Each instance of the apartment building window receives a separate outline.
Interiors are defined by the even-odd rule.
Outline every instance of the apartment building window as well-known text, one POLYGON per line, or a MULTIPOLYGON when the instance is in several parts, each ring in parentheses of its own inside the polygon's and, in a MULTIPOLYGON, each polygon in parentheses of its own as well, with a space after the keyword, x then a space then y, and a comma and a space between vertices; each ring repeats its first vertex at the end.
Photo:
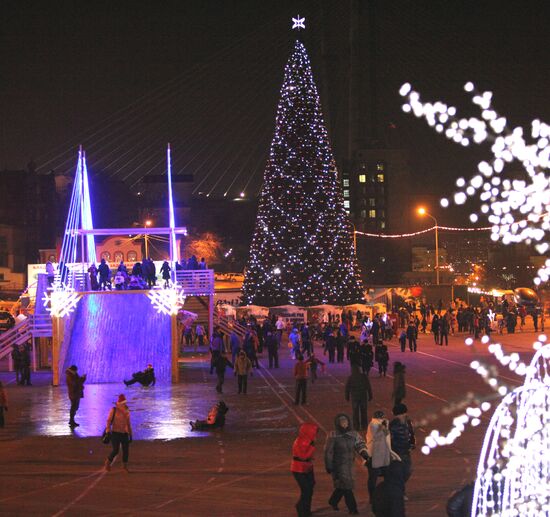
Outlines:
POLYGON ((376 179, 378 183, 384 183, 385 179, 385 175, 383 173, 379 173, 376 175, 376 179))
POLYGON ((346 188, 343 192, 343 194, 345 198, 349 198, 350 194, 350 191, 347 189, 346 188))
POLYGON ((359 182, 362 183, 366 183, 366 174, 360 174, 359 177, 359 182))
POLYGON ((343 186, 345 187, 349 187, 349 180, 350 179, 346 178, 344 179, 343 180, 343 186))
POLYGON ((372 209, 370 210, 369 211, 369 218, 376 218, 376 210, 372 209))
POLYGON ((374 198, 369 198, 369 206, 373 207, 376 206, 376 199, 374 198))
POLYGON ((350 201, 348 200, 344 200, 344 207, 347 209, 351 208, 350 207, 350 201))

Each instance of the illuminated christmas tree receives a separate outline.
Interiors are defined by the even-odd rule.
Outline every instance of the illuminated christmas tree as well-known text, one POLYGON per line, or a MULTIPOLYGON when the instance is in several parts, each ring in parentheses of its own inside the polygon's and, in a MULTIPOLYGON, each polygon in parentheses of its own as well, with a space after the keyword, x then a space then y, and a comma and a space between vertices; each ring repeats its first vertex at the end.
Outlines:
POLYGON ((349 304, 363 301, 363 290, 353 246, 352 228, 345 210, 334 159, 322 115, 319 97, 313 78, 309 59, 305 47, 297 40, 287 65, 276 117, 275 131, 265 172, 255 229, 243 289, 244 303, 271 306, 286 304, 309 306, 321 304, 349 304))

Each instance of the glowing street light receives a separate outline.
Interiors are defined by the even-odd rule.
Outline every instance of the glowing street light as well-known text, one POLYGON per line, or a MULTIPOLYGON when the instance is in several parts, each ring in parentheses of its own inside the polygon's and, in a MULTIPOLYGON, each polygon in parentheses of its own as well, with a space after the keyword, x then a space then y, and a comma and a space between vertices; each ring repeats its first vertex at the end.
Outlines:
POLYGON ((426 207, 419 207, 417 210, 418 215, 422 217, 425 216, 429 217, 434 220, 435 226, 435 252, 436 258, 435 262, 436 280, 436 284, 438 285, 440 284, 439 273, 439 257, 438 234, 438 224, 437 220, 434 216, 427 212, 426 207))
MULTIPOLYGON (((145 248, 145 257, 148 258, 149 256, 148 245, 148 241, 149 237, 148 234, 144 234, 145 248)), ((147 228, 152 226, 152 221, 149 219, 145 221, 145 227, 147 228)))

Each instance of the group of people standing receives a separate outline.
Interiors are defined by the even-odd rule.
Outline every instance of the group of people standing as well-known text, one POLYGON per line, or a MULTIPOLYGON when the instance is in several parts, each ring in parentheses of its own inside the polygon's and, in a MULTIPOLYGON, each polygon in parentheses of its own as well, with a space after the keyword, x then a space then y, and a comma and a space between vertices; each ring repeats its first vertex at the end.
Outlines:
MULTIPOLYGON (((357 428, 352 428, 350 418, 345 414, 337 414, 334 421, 334 430, 328 434, 324 449, 324 466, 327 473, 332 477, 333 491, 327 502, 336 512, 342 497, 350 514, 358 514, 358 507, 354 492, 355 485, 354 462, 357 455, 363 459, 368 471, 368 490, 371 507, 376 517, 405 517, 405 485, 411 474, 411 452, 415 447, 415 437, 411 421, 407 415, 408 409, 404 403, 393 406, 393 419, 389 422, 382 411, 376 410, 364 436, 357 428)), ((292 459, 290 469, 300 489, 300 497, 295 507, 299 517, 312 516, 311 508, 315 483, 314 458, 319 427, 313 423, 307 422, 300 425, 298 436, 292 446, 292 459)))
POLYGON ((11 356, 16 377, 16 382, 18 385, 31 386, 31 357, 32 345, 29 343, 20 345, 14 344, 12 348, 11 356))

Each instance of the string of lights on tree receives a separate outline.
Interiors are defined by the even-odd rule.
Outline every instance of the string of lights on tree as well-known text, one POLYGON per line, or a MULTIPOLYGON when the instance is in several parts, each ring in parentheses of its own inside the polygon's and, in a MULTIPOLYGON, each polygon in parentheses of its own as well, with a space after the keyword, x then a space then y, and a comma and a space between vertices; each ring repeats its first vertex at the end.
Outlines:
MULTIPOLYGON (((440 103, 421 103, 419 94, 407 83, 400 88, 400 94, 408 99, 402 109, 424 119, 438 132, 464 146, 491 141, 492 157, 477 164, 479 172, 469 180, 460 177, 456 183, 460 190, 454 194, 453 202, 463 205, 469 197, 478 196, 481 204, 479 212, 486 215, 491 225, 492 239, 506 244, 517 242, 532 244, 541 255, 548 250, 548 231, 550 227, 550 179, 547 173, 550 161, 550 126, 535 119, 531 125, 531 142, 526 142, 521 127, 507 129, 507 120, 492 109, 492 92, 476 92, 473 83, 465 84, 465 90, 473 93, 473 102, 481 108, 481 118, 458 118, 455 107, 440 103), (521 163, 523 177, 505 177, 506 164, 521 163)), ((506 354, 500 344, 489 344, 491 338, 484 336, 483 341, 489 351, 500 363, 525 379, 523 385, 512 390, 499 381, 497 368, 474 361, 470 365, 498 395, 504 397, 494 412, 485 435, 477 470, 473 501, 472 515, 483 517, 490 516, 519 515, 530 517, 550 514, 550 365, 550 347, 544 334, 532 345, 536 352, 529 365, 524 364, 517 353, 506 354)), ((443 436, 436 428, 426 438, 422 451, 425 455, 438 446, 451 444, 460 436, 468 423, 473 426, 480 425, 482 413, 490 409, 490 401, 469 393, 462 403, 455 404, 455 408, 467 406, 462 414, 454 418, 451 430, 443 436)), ((549 259, 533 279, 537 285, 548 281, 550 269, 549 259)), ((470 220, 475 223, 479 220, 479 213, 471 213, 470 220)), ((445 207, 450 204, 445 197, 440 203, 445 207)), ((466 344, 471 346, 474 340, 467 338, 466 344)))
MULTIPOLYGON (((287 304, 310 306, 327 303, 344 305, 363 301, 363 288, 353 247, 352 228, 345 210, 335 163, 324 122, 319 99, 306 49, 300 41, 296 41, 286 67, 276 118, 275 130, 265 171, 252 245, 243 286, 243 299, 245 303, 272 306, 287 304)), ((304 20, 298 17, 294 22, 295 28, 304 28, 304 20)))

